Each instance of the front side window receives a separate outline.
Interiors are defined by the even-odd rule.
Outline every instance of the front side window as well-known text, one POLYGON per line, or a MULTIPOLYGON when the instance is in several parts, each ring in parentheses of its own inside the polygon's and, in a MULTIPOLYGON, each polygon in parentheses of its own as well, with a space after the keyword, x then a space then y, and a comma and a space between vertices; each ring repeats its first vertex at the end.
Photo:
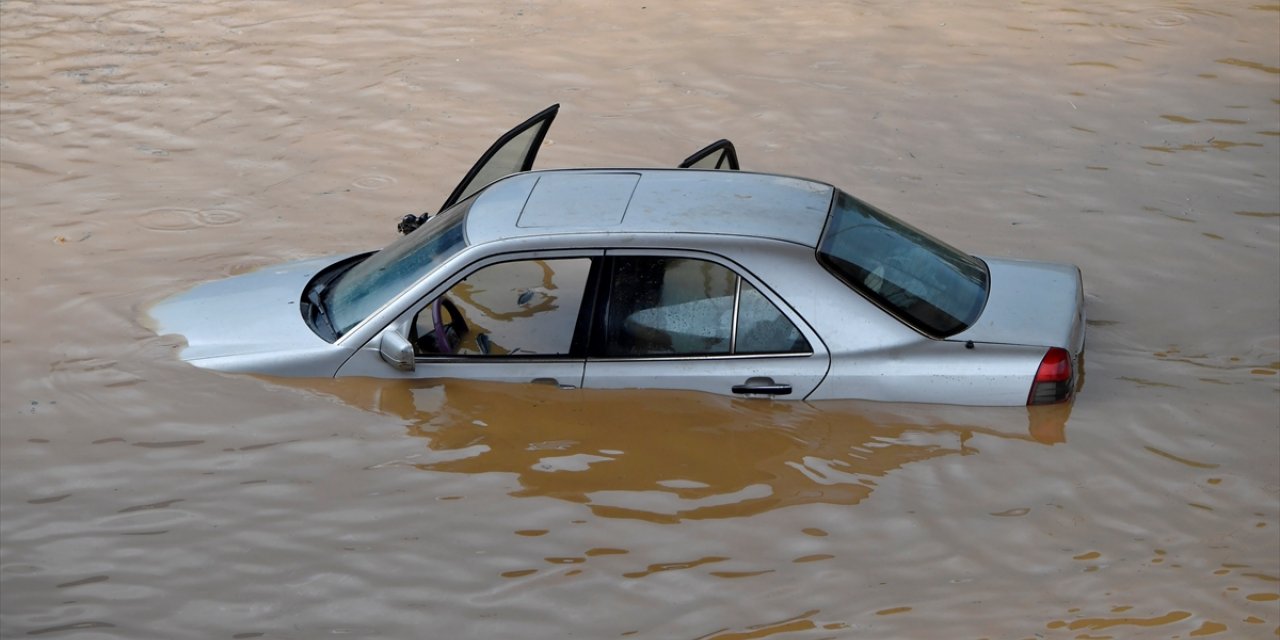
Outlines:
POLYGON ((567 258, 512 261, 489 265, 472 273, 422 310, 415 319, 410 337, 418 356, 566 356, 570 354, 591 267, 591 258, 567 258))
POLYGON ((837 191, 818 249, 818 260, 844 282, 914 328, 934 338, 943 338, 960 332, 972 325, 985 306, 989 276, 984 263, 842 192, 837 191))
POLYGON ((323 297, 335 331, 340 336, 397 296, 436 267, 465 247, 463 227, 467 213, 474 199, 464 201, 431 219, 412 233, 405 235, 352 268, 329 286, 323 297))
POLYGON ((704 356, 781 353, 808 353, 812 351, 799 331, 758 289, 724 266, 708 261, 684 258, 623 256, 614 258, 608 281, 607 301, 603 311, 603 330, 598 338, 596 353, 611 358, 704 356))

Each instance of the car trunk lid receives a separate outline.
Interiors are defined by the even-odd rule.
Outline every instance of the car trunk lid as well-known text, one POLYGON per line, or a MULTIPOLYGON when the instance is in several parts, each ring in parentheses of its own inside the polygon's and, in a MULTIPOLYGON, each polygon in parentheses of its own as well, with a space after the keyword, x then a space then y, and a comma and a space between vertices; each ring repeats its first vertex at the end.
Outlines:
POLYGON ((1084 335, 1084 314, 1082 278, 1078 268, 1072 265, 990 258, 981 258, 988 266, 990 277, 989 295, 984 309, 974 324, 964 331, 949 337, 949 341, 1022 345, 1065 348, 1074 356, 1082 350, 1084 335))

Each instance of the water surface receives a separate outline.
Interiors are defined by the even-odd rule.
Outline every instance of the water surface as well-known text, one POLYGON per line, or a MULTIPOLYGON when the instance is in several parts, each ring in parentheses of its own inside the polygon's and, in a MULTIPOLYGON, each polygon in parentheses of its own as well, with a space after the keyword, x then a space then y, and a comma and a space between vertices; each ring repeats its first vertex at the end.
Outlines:
POLYGON ((1261 1, 880 2, 527 3, 499 5, 417 2, 4 2, 0 9, 0 636, 68 638, 382 638, 1275 637, 1280 617, 1280 5, 1261 1), (761 403, 685 393, 588 392, 450 382, 294 381, 213 374, 177 362, 178 337, 156 337, 144 324, 147 305, 197 283, 296 258, 367 249, 390 242, 398 216, 435 208, 484 148, 510 126, 554 101, 564 106, 540 156, 540 166, 668 166, 720 136, 733 139, 746 168, 825 179, 957 246, 981 255, 1073 262, 1084 269, 1089 320, 1087 383, 1074 407, 1032 411, 854 403, 761 403))

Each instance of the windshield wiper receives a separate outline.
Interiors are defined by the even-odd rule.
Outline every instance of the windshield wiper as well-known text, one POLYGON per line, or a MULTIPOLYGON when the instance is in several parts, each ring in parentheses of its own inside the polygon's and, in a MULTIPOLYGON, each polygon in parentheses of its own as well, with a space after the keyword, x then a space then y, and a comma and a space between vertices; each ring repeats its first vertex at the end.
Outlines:
POLYGON ((337 332, 324 306, 322 296, 325 286, 321 284, 307 290, 307 299, 318 316, 323 319, 332 336, 337 336, 337 332))

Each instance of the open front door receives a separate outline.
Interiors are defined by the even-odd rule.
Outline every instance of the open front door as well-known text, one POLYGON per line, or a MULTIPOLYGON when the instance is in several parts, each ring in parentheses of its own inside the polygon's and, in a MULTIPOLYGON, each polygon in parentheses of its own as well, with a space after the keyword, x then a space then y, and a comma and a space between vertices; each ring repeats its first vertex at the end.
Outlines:
POLYGON ((739 163, 734 145, 728 139, 721 139, 696 152, 680 163, 679 168, 734 170, 739 170, 739 163))
POLYGON ((492 182, 507 175, 530 170, 547 132, 559 109, 559 104, 555 104, 540 112, 501 136, 481 157, 439 209, 443 211, 492 182))

